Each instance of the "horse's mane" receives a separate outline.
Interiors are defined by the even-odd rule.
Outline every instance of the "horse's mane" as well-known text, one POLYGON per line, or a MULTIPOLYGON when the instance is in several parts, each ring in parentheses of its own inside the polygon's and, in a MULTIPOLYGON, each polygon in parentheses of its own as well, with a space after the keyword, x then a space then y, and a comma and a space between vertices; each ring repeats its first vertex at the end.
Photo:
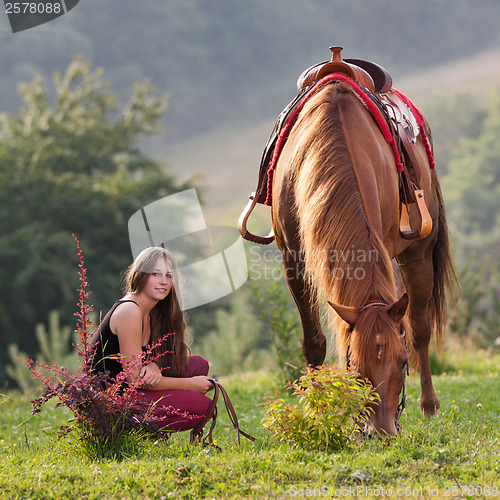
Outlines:
MULTIPOLYGON (((295 176, 295 210, 299 220, 301 248, 309 284, 330 301, 340 305, 360 307, 375 299, 390 304, 397 300, 397 291, 391 259, 383 242, 372 229, 365 213, 350 154, 343 133, 343 128, 338 108, 339 99, 351 98, 352 91, 344 83, 336 82, 326 86, 310 99, 301 113, 290 135, 297 134, 292 162, 292 170, 295 176)), ((366 332, 383 331, 386 343, 385 354, 390 355, 396 347, 395 339, 399 333, 393 323, 391 335, 387 331, 388 325, 379 308, 371 308, 360 315, 371 321, 366 327, 366 332)), ((375 335, 365 335, 360 337, 350 345, 351 355, 361 363, 373 355, 377 348, 375 335)), ((340 356, 345 356, 348 342, 348 325, 333 312, 331 316, 337 333, 337 346, 340 356)), ((356 330, 363 330, 361 323, 356 330)))

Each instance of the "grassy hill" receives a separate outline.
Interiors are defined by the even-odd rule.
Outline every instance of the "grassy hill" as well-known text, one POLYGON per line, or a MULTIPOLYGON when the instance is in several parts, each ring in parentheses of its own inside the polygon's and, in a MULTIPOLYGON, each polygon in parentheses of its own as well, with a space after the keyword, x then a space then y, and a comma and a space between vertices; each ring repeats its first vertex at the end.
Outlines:
MULTIPOLYGON (((265 116, 260 123, 253 124, 237 123, 230 129, 217 129, 212 132, 185 143, 177 143, 164 154, 158 140, 154 148, 157 154, 168 159, 176 173, 183 177, 195 176, 205 191, 205 213, 209 219, 208 224, 234 224, 247 201, 248 194, 255 189, 261 155, 277 116, 265 116)), ((393 86, 407 94, 425 114, 426 105, 438 94, 469 92, 473 94, 479 102, 484 103, 490 91, 500 85, 500 47, 464 60, 394 79, 393 86)), ((269 216, 267 208, 258 207, 256 214, 256 221, 260 221, 264 227, 269 216)), ((295 95, 284 95, 281 108, 286 105, 295 95)), ((298 68, 297 74, 301 72, 303 68, 298 68)), ((435 144, 437 150, 440 144, 435 144)))

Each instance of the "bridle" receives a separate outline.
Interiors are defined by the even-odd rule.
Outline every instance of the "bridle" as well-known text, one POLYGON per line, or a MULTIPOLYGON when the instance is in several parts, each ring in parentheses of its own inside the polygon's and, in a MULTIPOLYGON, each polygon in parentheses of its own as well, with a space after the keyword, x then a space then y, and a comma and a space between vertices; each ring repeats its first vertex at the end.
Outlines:
MULTIPOLYGON (((402 367, 404 379, 403 380, 403 384, 400 401, 397 408, 395 419, 396 426, 400 432, 401 426, 399 422, 401 416, 407 405, 407 400, 408 400, 406 388, 407 382, 407 378, 409 375, 409 366, 408 359, 406 359, 402 367)), ((372 301, 360 308, 360 313, 371 307, 376 306, 388 307, 388 304, 382 301, 372 301)), ((346 361, 347 370, 352 368, 350 357, 350 342, 347 344, 346 361)), ((405 348, 407 348, 406 334, 403 328, 401 326, 400 335, 404 338, 405 348)), ((355 328, 351 325, 348 332, 349 338, 350 339, 350 335, 355 328)))
MULTIPOLYGON (((397 410, 395 420, 396 426, 400 432, 401 426, 399 422, 401 415, 405 409, 407 405, 407 399, 408 399, 406 390, 407 378, 409 375, 409 366, 408 359, 406 359, 402 367, 403 371, 403 377, 404 375, 401 397, 397 410)), ((407 344, 405 332, 403 328, 401 328, 400 335, 402 335, 405 343, 405 347, 407 350, 407 344)))

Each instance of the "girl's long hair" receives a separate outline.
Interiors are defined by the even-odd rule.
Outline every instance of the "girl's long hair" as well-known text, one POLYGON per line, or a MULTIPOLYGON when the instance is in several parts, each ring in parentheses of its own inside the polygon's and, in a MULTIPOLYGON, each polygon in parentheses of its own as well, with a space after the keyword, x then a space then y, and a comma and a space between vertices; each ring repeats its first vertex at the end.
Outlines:
POLYGON ((167 297, 157 303, 150 313, 151 325, 151 336, 150 341, 152 345, 160 343, 150 352, 164 375, 180 377, 187 369, 190 350, 185 341, 186 322, 182 307, 182 296, 180 286, 180 278, 177 265, 172 253, 163 247, 149 247, 141 252, 127 270, 124 277, 124 292, 130 294, 136 294, 142 291, 159 258, 164 258, 167 262, 172 273, 173 286, 167 297))

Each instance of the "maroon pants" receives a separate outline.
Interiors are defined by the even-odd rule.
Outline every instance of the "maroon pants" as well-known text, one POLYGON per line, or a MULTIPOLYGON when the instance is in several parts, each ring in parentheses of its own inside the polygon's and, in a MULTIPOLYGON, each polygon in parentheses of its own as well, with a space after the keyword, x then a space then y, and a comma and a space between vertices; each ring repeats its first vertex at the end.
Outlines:
MULTIPOLYGON (((155 404, 152 412, 163 431, 183 431, 193 428, 200 422, 207 411, 211 402, 210 398, 200 393, 186 390, 148 391, 138 390, 139 394, 148 401, 155 404), (176 410, 185 414, 185 416, 172 415, 171 410, 172 407, 176 410)), ((208 376, 209 364, 203 357, 196 355, 190 355, 188 368, 181 378, 188 378, 201 375, 208 376)))

